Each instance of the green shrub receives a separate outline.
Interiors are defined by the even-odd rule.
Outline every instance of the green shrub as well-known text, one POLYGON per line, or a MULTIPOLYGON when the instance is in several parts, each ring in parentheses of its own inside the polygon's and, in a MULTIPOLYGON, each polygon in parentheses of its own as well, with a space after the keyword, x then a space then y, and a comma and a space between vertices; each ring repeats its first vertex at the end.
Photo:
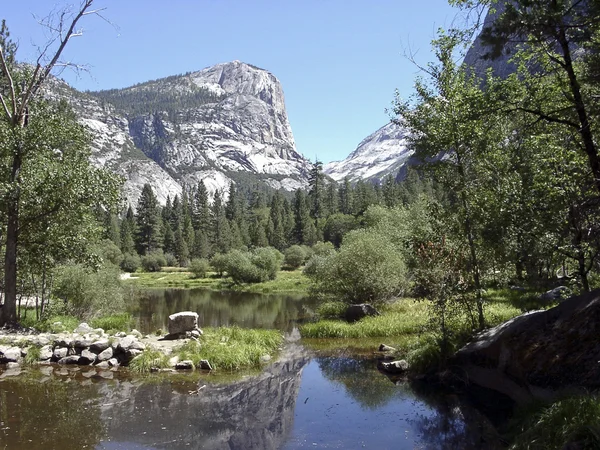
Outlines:
POLYGON ((123 271, 132 273, 137 271, 141 265, 140 257, 136 254, 125 254, 121 262, 120 266, 123 271))
POLYGON ((216 253, 210 260, 210 264, 219 277, 222 277, 227 270, 227 266, 229 261, 228 257, 224 254, 220 253, 216 253))
POLYGON ((284 251, 284 265, 291 269, 295 269, 301 266, 305 262, 306 254, 305 250, 301 246, 297 245, 293 245, 284 251))
POLYGON ((314 255, 323 256, 323 257, 328 256, 335 252, 335 248, 333 244, 330 242, 316 242, 312 247, 312 252, 314 255))
POLYGON ((111 240, 105 239, 98 244, 96 248, 97 253, 102 257, 103 261, 107 261, 116 266, 120 265, 123 259, 123 254, 118 246, 113 242, 111 240))
POLYGON ((189 266, 189 271, 193 273, 194 278, 205 278, 206 274, 209 269, 209 262, 205 259, 192 259, 189 266))
POLYGON ((228 261, 227 262, 227 272, 236 283, 255 283, 264 281, 262 272, 250 261, 249 254, 237 250, 233 250, 227 254, 228 261))
POLYGON ((149 272, 160 272, 161 268, 167 266, 167 261, 164 254, 161 252, 152 252, 147 255, 143 256, 141 260, 141 264, 144 271, 149 272))
POLYGON ((306 275, 310 276, 313 282, 312 291, 335 296, 349 303, 376 302, 385 300, 401 294, 407 285, 406 268, 402 254, 382 235, 376 232, 368 230, 357 230, 347 234, 344 242, 339 251, 321 259, 317 256, 313 257, 307 266, 306 275))
MULTIPOLYGON (((66 308, 66 312, 83 320, 123 311, 125 307, 123 292, 119 278, 121 273, 118 268, 110 265, 105 266, 96 271, 91 270, 77 264, 58 266, 55 272, 52 295, 56 298, 62 299, 66 308)), ((52 303, 61 303, 55 301, 52 303)))
POLYGON ((178 260, 173 254, 169 253, 164 253, 165 262, 164 266, 173 267, 179 266, 179 262, 178 260))
POLYGON ((275 279, 281 267, 284 257, 282 253, 272 247, 264 247, 260 248, 254 249, 250 257, 250 262, 260 270, 261 274, 261 281, 271 280, 275 279))

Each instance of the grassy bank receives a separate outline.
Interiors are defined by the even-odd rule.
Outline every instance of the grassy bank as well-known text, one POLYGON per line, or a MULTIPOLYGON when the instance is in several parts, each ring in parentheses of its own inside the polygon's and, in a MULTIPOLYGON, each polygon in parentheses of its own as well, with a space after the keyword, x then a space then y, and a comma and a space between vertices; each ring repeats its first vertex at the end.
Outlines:
POLYGON ((169 359, 174 356, 178 356, 180 361, 191 360, 196 368, 200 366, 200 360, 208 360, 215 371, 228 371, 257 368, 261 366, 261 356, 274 356, 279 350, 283 342, 283 336, 278 330, 245 329, 234 327, 220 327, 218 328, 205 328, 199 342, 190 341, 175 349, 171 355, 167 356, 160 352, 151 350, 145 352, 131 361, 130 368, 134 371, 140 373, 148 373, 152 367, 168 367, 169 359))
POLYGON ((192 273, 180 271, 170 271, 169 269, 159 272, 139 272, 131 275, 131 277, 124 280, 126 284, 147 288, 203 288, 215 290, 229 290, 242 292, 259 293, 303 293, 307 292, 309 281, 303 274, 301 270, 289 271, 279 271, 276 279, 259 283, 245 284, 235 284, 230 277, 219 278, 215 273, 207 273, 207 276, 203 278, 194 278, 192 273))
MULTIPOLYGON (((439 363, 440 358, 438 341, 439 336, 430 325, 430 317, 429 302, 407 298, 401 298, 392 303, 383 305, 379 309, 381 316, 367 317, 355 323, 348 323, 344 320, 330 317, 338 315, 345 305, 337 303, 328 303, 321 306, 318 311, 323 318, 317 322, 305 324, 300 328, 300 332, 307 346, 326 353, 343 352, 349 349, 359 353, 373 351, 381 342, 398 349, 398 356, 407 359, 418 372, 439 363)), ((551 305, 532 304, 532 294, 504 290, 489 290, 485 295, 485 313, 488 326, 494 326, 504 322, 522 313, 527 298, 527 309, 547 307, 551 305)), ((473 331, 464 325, 455 323, 453 345, 458 347, 464 344, 473 331)))

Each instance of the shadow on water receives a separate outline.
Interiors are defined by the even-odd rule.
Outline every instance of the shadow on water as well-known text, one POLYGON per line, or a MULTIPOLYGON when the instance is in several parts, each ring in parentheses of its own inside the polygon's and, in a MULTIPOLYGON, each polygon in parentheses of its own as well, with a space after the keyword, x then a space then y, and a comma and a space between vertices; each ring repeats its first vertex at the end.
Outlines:
POLYGON ((77 448, 114 449, 265 449, 334 448, 446 449, 495 448, 482 434, 480 418, 463 407, 456 397, 429 390, 414 389, 406 382, 393 383, 377 370, 373 360, 344 357, 311 358, 303 346, 292 343, 287 345, 280 360, 268 366, 259 374, 248 374, 234 380, 207 375, 132 377, 125 369, 117 372, 50 366, 39 369, 27 369, 20 376, 10 377, 9 371, 0 374, 0 448, 9 450, 73 449, 77 448))
POLYGON ((151 333, 159 329, 166 329, 169 315, 182 311, 193 311, 199 314, 199 327, 206 327, 230 326, 234 325, 246 328, 264 328, 279 329, 283 331, 291 331, 299 323, 311 317, 313 306, 313 301, 300 295, 259 294, 225 291, 221 292, 204 289, 155 289, 141 291, 137 294, 133 314, 139 321, 140 332, 151 333))

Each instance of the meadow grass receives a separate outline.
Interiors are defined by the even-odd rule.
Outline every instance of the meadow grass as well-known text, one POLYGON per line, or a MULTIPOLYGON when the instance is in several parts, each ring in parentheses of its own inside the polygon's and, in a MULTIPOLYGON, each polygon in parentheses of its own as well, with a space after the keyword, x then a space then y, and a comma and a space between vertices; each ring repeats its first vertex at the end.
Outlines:
POLYGON ((206 277, 202 278, 195 278, 191 272, 174 271, 172 272, 142 272, 136 273, 130 278, 123 281, 127 284, 147 288, 206 288, 219 291, 226 290, 255 293, 303 293, 307 292, 309 284, 308 278, 302 274, 302 270, 297 270, 293 271, 279 271, 275 280, 271 280, 259 283, 245 284, 235 284, 230 277, 219 278, 214 272, 208 272, 206 277))
POLYGON ((129 364, 129 369, 137 373, 148 373, 155 368, 165 368, 169 367, 169 357, 160 351, 152 349, 148 349, 131 360, 129 364))
POLYGON ((381 316, 366 317, 352 324, 342 320, 332 320, 328 319, 303 325, 300 329, 302 337, 309 338, 346 338, 350 339, 383 337, 387 337, 418 333, 422 331, 428 320, 427 303, 411 299, 400 299, 393 303, 385 305, 380 308, 381 316))

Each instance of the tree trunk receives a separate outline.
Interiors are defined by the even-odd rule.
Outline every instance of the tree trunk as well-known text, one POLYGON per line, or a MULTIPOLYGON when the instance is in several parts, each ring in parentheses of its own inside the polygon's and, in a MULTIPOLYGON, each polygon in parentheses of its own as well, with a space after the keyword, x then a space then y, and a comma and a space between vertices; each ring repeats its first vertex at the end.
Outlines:
POLYGON ((592 173, 596 189, 600 192, 600 161, 594 140, 589 120, 589 118, 581 92, 581 88, 574 69, 571 53, 565 31, 564 27, 560 27, 558 35, 558 41, 563 54, 564 64, 564 68, 567 73, 571 92, 573 96, 574 105, 580 125, 579 131, 592 173))
POLYGON ((0 325, 11 324, 17 324, 17 312, 16 308, 17 298, 17 260, 18 238, 19 198, 20 197, 19 176, 22 162, 21 158, 22 144, 15 147, 15 155, 13 161, 10 181, 14 191, 8 195, 7 202, 7 209, 6 213, 7 217, 5 256, 5 283, 4 281, 5 293, 4 305, 0 321, 0 325))

